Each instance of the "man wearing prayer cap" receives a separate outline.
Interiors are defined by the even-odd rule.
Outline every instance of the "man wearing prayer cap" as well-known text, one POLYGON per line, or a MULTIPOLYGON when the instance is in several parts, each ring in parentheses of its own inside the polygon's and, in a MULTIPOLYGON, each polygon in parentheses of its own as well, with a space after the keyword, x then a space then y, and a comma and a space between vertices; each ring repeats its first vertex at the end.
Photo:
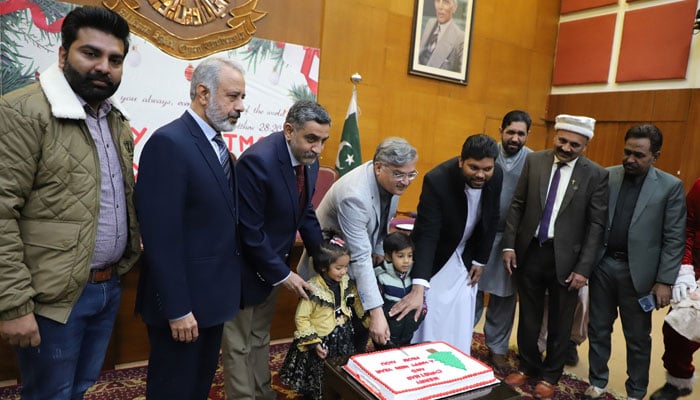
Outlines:
POLYGON ((506 383, 516 386, 526 383, 530 379, 536 380, 535 395, 541 398, 551 398, 563 370, 579 289, 585 285, 597 260, 607 222, 608 172, 582 155, 594 134, 595 119, 564 114, 556 117, 553 149, 535 152, 528 155, 516 188, 507 218, 502 242, 504 267, 516 280, 520 304, 517 338, 519 353, 520 369, 507 376, 506 383), (545 293, 548 293, 548 333, 546 355, 544 359, 538 349, 537 342, 545 305, 545 293))

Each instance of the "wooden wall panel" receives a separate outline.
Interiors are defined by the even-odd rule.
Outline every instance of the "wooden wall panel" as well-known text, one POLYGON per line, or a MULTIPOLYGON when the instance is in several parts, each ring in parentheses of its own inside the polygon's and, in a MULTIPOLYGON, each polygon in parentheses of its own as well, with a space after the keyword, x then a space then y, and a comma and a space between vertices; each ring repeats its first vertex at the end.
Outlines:
POLYGON ((515 108, 528 111, 537 122, 544 115, 549 92, 560 5, 558 0, 533 0, 527 4, 506 0, 476 1, 475 8, 468 85, 463 86, 407 74, 414 2, 402 0, 380 2, 369 0, 326 1, 322 34, 319 102, 328 108, 335 121, 331 129, 331 136, 325 148, 322 164, 331 166, 335 159, 344 116, 351 93, 350 75, 358 71, 364 78, 358 86, 359 123, 363 160, 370 159, 377 144, 387 136, 402 136, 418 148, 419 156, 418 168, 421 174, 401 198, 398 209, 408 211, 416 209, 424 174, 440 162, 457 155, 467 135, 483 131, 487 116, 497 118, 515 108), (513 15, 514 6, 519 18, 503 19, 502 15, 513 15))
MULTIPOLYGON (((265 17, 255 23, 256 31, 253 36, 266 39, 282 41, 314 47, 320 47, 323 0, 286 1, 272 0, 259 0, 255 9, 269 13, 265 17)), ((82 5, 103 6, 104 0, 60 0, 82 5)), ((230 4, 240 6, 249 0, 233 0, 230 4)), ((184 33, 176 27, 172 33, 181 34, 184 33)))
POLYGON ((570 113, 590 116, 597 119, 595 135, 586 152, 587 156, 603 166, 621 164, 625 132, 632 126, 645 123, 652 123, 659 127, 665 137, 660 156, 655 166, 682 179, 687 190, 700 174, 700 159, 694 155, 700 154, 700 140, 693 134, 700 125, 700 89, 682 89, 633 92, 597 93, 550 96, 547 118, 549 135, 553 134, 553 118, 560 113, 570 113))
POLYGON ((679 153, 675 153, 665 152, 666 156, 677 157, 680 155, 681 161, 681 178, 684 182, 686 191, 690 189, 697 178, 700 177, 700 89, 691 90, 690 102, 688 108, 688 118, 686 128, 683 133, 684 145, 679 153))
POLYGON ((275 0, 258 0, 258 8, 269 13, 264 18, 256 22, 257 31, 254 36, 266 39, 282 41, 318 48, 321 46, 321 30, 323 7, 324 0, 283 1, 275 0))
POLYGON ((689 114, 689 110, 692 94, 692 90, 688 89, 683 89, 679 90, 663 90, 654 92, 654 106, 649 120, 658 121, 687 121, 689 114))
POLYGON ((546 119, 553 121, 556 115, 562 113, 590 116, 599 121, 629 121, 650 120, 654 110, 654 91, 638 91, 640 92, 589 93, 573 95, 551 95, 546 119))

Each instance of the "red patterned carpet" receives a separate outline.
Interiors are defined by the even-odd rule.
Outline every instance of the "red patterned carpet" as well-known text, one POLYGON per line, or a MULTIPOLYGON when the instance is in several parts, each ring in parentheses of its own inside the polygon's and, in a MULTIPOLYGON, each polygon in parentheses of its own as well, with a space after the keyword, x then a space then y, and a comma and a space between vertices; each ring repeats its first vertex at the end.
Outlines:
MULTIPOLYGON (((145 400, 145 389, 146 367, 135 367, 103 372, 98 382, 85 396, 85 400, 145 400)), ((278 399, 298 399, 302 398, 280 383, 277 372, 283 361, 289 342, 271 346, 270 366, 273 373, 273 386, 278 394, 278 399)), ((556 392, 552 399, 559 400, 579 399, 588 385, 584 382, 564 374, 560 381, 556 392)), ((211 400, 224 400, 223 375, 221 364, 216 373, 209 398, 211 400)), ((472 348, 472 355, 481 359, 486 359, 487 351, 482 334, 475 333, 472 348)), ((19 400, 19 386, 11 386, 0 389, 0 400, 19 400)), ((519 389, 523 399, 533 399, 531 393, 533 385, 525 385, 519 389)), ((516 354, 511 350, 508 357, 512 370, 516 367, 517 359, 516 354)), ((608 393, 600 399, 609 400, 615 400, 614 396, 608 393)), ((498 379, 504 379, 504 374, 496 373, 498 379)), ((508 374, 511 370, 503 372, 508 374)))

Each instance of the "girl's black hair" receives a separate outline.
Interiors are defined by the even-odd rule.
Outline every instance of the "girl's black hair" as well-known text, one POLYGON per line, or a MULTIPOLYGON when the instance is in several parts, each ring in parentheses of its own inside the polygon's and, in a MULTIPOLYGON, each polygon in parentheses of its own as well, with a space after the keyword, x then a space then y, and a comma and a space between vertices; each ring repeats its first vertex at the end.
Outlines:
POLYGON ((332 263, 342 256, 345 255, 351 255, 345 243, 344 238, 341 233, 330 230, 323 230, 324 240, 319 247, 314 258, 313 263, 314 270, 319 274, 328 269, 332 263))

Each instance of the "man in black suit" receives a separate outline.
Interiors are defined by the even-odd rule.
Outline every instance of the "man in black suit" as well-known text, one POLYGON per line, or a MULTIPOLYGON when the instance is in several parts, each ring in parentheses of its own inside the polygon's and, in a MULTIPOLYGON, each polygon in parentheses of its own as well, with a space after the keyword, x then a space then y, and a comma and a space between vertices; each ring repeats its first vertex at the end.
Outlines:
POLYGON ((517 338, 520 363, 520 370, 510 374, 505 381, 512 385, 524 384, 530 377, 536 378, 535 395, 541 398, 550 398, 563 370, 579 289, 585 285, 597 261, 607 220, 608 186, 608 172, 582 155, 593 135, 595 120, 586 116, 558 115, 555 121, 554 150, 545 150, 529 154, 518 182, 507 218, 503 239, 503 259, 505 268, 514 275, 517 284, 520 306, 517 338), (548 295, 548 331, 546 357, 542 359, 537 343, 543 317, 546 291, 548 295))
POLYGON ((447 160, 428 172, 424 180, 412 237, 415 244, 412 291, 395 306, 392 315, 417 319, 422 307, 424 288, 429 287, 426 296, 428 311, 425 319, 413 337, 413 342, 441 340, 448 342, 469 354, 471 345, 473 323, 478 281, 481 275, 483 266, 487 263, 496 232, 499 215, 500 193, 502 185, 502 170, 495 162, 499 153, 496 141, 484 134, 478 134, 468 137, 464 142, 460 156, 447 160))
POLYGON ((149 360, 146 395, 150 399, 207 399, 217 363, 224 323, 235 315, 239 308, 241 296, 240 260, 236 230, 237 218, 236 183, 229 151, 221 137, 220 131, 231 131, 244 109, 245 85, 242 67, 229 60, 215 58, 202 61, 193 72, 190 91, 191 106, 181 117, 157 130, 147 143, 141 155, 138 181, 136 187, 136 204, 144 247, 144 267, 141 271, 136 308, 147 325, 151 349, 149 360))
POLYGON ((240 230, 244 260, 243 273, 243 308, 235 318, 224 325, 223 355, 226 394, 229 399, 275 399, 277 394, 272 390, 269 366, 269 334, 278 293, 281 285, 299 297, 307 298, 306 290, 311 286, 288 267, 289 257, 298 231, 309 254, 314 254, 322 240, 321 229, 311 202, 319 168, 318 158, 329 136, 331 120, 326 110, 316 102, 303 100, 295 103, 289 110, 282 131, 274 133, 257 142, 242 154, 236 166, 241 203, 240 230))

